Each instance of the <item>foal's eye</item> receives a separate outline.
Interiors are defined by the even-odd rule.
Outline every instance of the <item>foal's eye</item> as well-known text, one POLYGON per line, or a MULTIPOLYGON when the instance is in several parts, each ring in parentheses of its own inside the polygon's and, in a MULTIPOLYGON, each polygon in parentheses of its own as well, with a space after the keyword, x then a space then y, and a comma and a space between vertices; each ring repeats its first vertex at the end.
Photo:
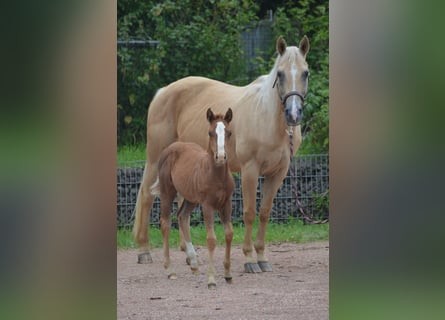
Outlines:
POLYGON ((227 137, 231 137, 232 133, 231 131, 227 131, 226 133, 227 137))
POLYGON ((208 133, 209 137, 212 137, 213 135, 213 134, 210 130, 208 133))

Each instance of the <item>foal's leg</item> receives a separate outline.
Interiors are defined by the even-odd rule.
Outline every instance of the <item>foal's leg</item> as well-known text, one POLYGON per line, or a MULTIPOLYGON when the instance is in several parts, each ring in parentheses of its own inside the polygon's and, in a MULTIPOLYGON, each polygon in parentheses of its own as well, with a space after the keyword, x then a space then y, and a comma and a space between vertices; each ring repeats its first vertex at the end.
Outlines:
MULTIPOLYGON (((186 246, 183 233, 181 228, 179 228, 180 244, 180 250, 186 252, 186 246)), ((185 199, 178 193, 177 196, 178 207, 179 207, 177 215, 179 220, 179 214, 181 210, 185 199)))
POLYGON ((264 178, 263 189, 263 196, 261 202, 261 206, 259 214, 259 223, 256 240, 254 245, 257 255, 258 264, 262 271, 272 271, 272 268, 268 260, 264 254, 265 246, 265 238, 266 230, 269 219, 274 197, 287 173, 287 166, 275 175, 271 176, 267 176, 264 178))
POLYGON ((226 203, 225 207, 223 209, 220 214, 220 218, 222 223, 224 227, 226 247, 225 246, 225 251, 224 266, 225 272, 224 276, 227 283, 232 283, 231 268, 231 245, 233 237, 233 230, 231 221, 232 207, 232 199, 230 198, 226 203))
POLYGON ((215 289, 216 287, 215 275, 214 258, 214 252, 216 245, 216 236, 214 232, 214 209, 203 205, 203 210, 204 222, 206 227, 207 235, 207 246, 209 255, 208 270, 208 289, 215 289))
POLYGON ((184 200, 178 212, 179 229, 183 236, 184 243, 184 247, 187 255, 186 261, 190 266, 193 273, 198 273, 198 265, 197 254, 193 246, 191 241, 190 230, 190 215, 192 211, 196 205, 186 200, 184 200))
POLYGON ((243 246, 243 250, 246 260, 244 267, 246 273, 258 273, 263 272, 257 264, 257 260, 253 258, 252 253, 253 253, 252 230, 256 214, 256 196, 259 172, 255 162, 251 161, 243 166, 241 169, 242 183, 243 205, 244 209, 243 216, 245 227, 245 233, 243 246))
POLYGON ((161 215, 160 219, 161 225, 161 230, 163 238, 164 262, 164 268, 166 269, 168 278, 171 279, 177 279, 176 273, 173 268, 170 267, 169 242, 169 234, 171 226, 171 212, 172 202, 175 195, 174 190, 167 192, 161 193, 161 215))

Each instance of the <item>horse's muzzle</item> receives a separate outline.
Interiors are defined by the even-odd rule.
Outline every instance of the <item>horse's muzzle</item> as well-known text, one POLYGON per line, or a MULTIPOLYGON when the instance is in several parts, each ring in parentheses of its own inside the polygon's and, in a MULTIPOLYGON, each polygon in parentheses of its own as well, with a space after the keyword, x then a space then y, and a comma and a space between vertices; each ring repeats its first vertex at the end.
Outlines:
POLYGON ((303 115, 302 108, 300 107, 296 108, 288 107, 285 110, 285 115, 286 121, 288 126, 296 126, 301 124, 303 115))

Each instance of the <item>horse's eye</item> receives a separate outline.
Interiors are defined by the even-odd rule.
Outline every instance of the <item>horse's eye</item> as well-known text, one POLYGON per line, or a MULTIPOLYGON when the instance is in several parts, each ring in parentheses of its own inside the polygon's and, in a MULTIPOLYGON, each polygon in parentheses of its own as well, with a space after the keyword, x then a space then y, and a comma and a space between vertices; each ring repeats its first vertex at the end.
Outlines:
POLYGON ((309 71, 307 70, 305 70, 302 75, 303 75, 303 78, 307 78, 309 75, 309 71))
POLYGON ((227 131, 227 133, 226 131, 227 137, 231 137, 232 133, 231 131, 227 131))
POLYGON ((284 72, 282 71, 278 71, 277 74, 277 76, 280 80, 283 79, 284 75, 284 72))
POLYGON ((209 137, 212 137, 213 135, 213 134, 210 130, 208 133, 209 137))

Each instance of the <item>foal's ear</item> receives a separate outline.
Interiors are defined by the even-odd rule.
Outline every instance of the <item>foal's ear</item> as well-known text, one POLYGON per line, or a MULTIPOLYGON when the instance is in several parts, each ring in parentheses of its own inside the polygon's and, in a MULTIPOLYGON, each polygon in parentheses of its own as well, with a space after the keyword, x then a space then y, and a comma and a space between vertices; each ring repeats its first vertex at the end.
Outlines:
POLYGON ((232 110, 233 109, 229 108, 226 113, 224 119, 227 123, 230 123, 232 119, 233 113, 232 114, 232 110))
POLYGON ((287 46, 286 42, 282 36, 280 36, 277 41, 276 48, 279 54, 282 55, 285 51, 287 46))
POLYGON ((304 58, 306 55, 309 50, 310 46, 308 37, 305 34, 304 36, 300 42, 299 47, 299 49, 304 58))
POLYGON ((214 114, 211 109, 212 108, 208 108, 206 115, 207 116, 207 120, 210 122, 212 122, 214 119, 214 114))

